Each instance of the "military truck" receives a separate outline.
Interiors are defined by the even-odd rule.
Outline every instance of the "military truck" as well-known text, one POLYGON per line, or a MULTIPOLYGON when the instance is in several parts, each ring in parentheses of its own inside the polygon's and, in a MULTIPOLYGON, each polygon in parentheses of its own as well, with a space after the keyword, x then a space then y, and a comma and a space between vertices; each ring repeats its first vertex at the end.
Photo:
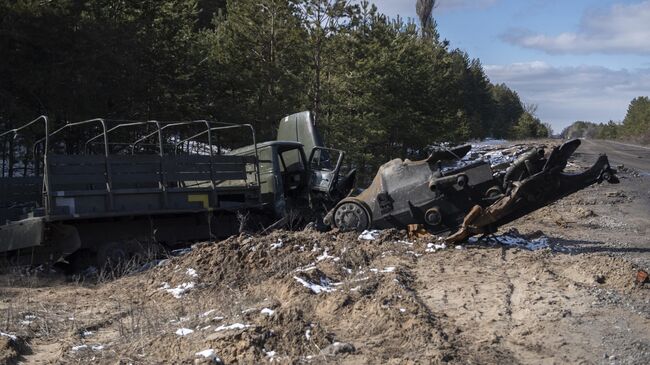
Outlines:
POLYGON ((342 151, 324 147, 310 111, 284 117, 280 123, 276 141, 257 143, 252 125, 198 120, 184 122, 93 120, 68 123, 53 131, 48 116, 42 116, 22 126, 0 134, 3 149, 0 182, 0 255, 11 262, 20 264, 61 263, 79 267, 119 260, 147 250, 180 245, 190 242, 227 237, 246 226, 258 228, 284 221, 294 210, 326 213, 353 185, 354 172, 339 177, 344 155, 342 151), (232 139, 242 144, 248 136, 249 145, 235 149, 232 139))
POLYGON ((272 206, 273 216, 288 219, 295 219, 308 216, 310 221, 320 222, 327 211, 333 207, 337 202, 347 196, 354 186, 357 171, 353 169, 345 173, 342 172, 344 152, 340 150, 324 147, 321 134, 314 124, 312 112, 301 112, 283 118, 280 122, 276 140, 248 146, 231 151, 229 155, 250 157, 257 156, 259 163, 260 185, 260 200, 264 205, 272 206))

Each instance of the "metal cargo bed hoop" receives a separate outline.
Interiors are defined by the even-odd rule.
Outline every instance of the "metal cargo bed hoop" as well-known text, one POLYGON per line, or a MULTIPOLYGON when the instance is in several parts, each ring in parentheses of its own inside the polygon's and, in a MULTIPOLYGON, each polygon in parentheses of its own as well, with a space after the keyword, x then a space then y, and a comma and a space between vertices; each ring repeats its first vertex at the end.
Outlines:
MULTIPOLYGON (((48 176, 48 166, 47 159, 51 145, 50 141, 52 137, 70 128, 95 123, 99 123, 102 129, 101 133, 85 141, 84 152, 88 155, 90 143, 99 139, 103 139, 104 170, 106 178, 105 182, 109 209, 113 209, 113 186, 111 168, 109 161, 110 151, 109 134, 119 129, 123 128, 147 125, 151 124, 155 125, 155 130, 134 141, 124 142, 131 150, 131 155, 135 154, 135 149, 137 145, 157 134, 158 156, 164 157, 163 131, 174 127, 194 125, 205 125, 205 130, 183 140, 182 142, 190 141, 207 133, 210 147, 210 159, 214 158, 214 152, 212 148, 212 132, 220 130, 238 128, 247 128, 251 131, 255 153, 255 159, 259 160, 256 138, 254 128, 249 124, 238 124, 201 120, 178 122, 161 122, 156 120, 140 121, 128 121, 108 128, 107 123, 111 119, 97 118, 76 122, 68 123, 49 134, 49 124, 46 116, 42 116, 19 128, 2 133, 0 137, 13 133, 16 135, 18 131, 36 123, 40 120, 45 121, 45 136, 34 143, 32 151, 35 155, 38 146, 45 143, 43 155, 44 161, 44 192, 46 196, 46 212, 51 213, 52 188, 48 176)), ((256 185, 260 185, 260 174, 259 167, 255 164, 255 173, 256 185)), ((217 189, 214 180, 214 167, 211 163, 211 189, 217 189)), ((166 188, 163 179, 160 187, 166 196, 166 188)), ((176 154, 179 143, 174 145, 174 154, 176 154)), ((163 168, 161 160, 161 172, 163 168)))
MULTIPOLYGON (((20 131, 29 127, 41 121, 43 122, 44 126, 45 134, 42 140, 45 142, 44 151, 43 176, 48 176, 47 158, 46 160, 47 150, 49 147, 49 119, 46 115, 42 115, 22 126, 6 131, 0 134, 0 138, 3 137, 7 137, 8 135, 13 133, 13 138, 16 138, 20 131)), ((33 150, 34 158, 36 155, 36 147, 42 141, 40 140, 33 143, 33 150)), ((51 201, 48 193, 45 203, 47 210, 51 205, 51 201)), ((48 188, 47 183, 44 179, 43 189, 45 192, 48 188)), ((3 164, 2 174, 4 175, 4 166, 3 164)))

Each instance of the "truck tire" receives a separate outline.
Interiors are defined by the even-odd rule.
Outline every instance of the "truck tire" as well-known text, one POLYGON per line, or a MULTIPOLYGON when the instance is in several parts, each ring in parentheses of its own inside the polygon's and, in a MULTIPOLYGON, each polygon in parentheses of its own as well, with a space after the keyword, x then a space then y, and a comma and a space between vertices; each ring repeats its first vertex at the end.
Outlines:
POLYGON ((358 202, 351 199, 345 199, 334 209, 333 220, 334 226, 342 231, 357 231, 361 232, 370 228, 371 220, 368 210, 364 207, 363 203, 358 202))

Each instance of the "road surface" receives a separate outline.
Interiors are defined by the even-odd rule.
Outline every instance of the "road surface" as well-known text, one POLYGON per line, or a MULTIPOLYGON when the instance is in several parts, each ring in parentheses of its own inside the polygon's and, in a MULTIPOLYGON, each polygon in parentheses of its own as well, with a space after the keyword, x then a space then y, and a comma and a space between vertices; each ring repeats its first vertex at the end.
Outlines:
MULTIPOLYGON (((631 261, 642 267, 650 267, 650 209, 650 148, 612 141, 583 139, 581 145, 574 155, 576 162, 585 169, 595 162, 599 154, 606 153, 612 167, 617 170, 620 184, 612 185, 605 183, 596 185, 577 193, 574 197, 582 197, 595 205, 586 206, 595 212, 604 225, 620 225, 621 229, 617 230, 601 230, 589 240, 603 242, 607 250, 625 255, 631 261)), ((578 230, 573 238, 578 239, 584 236, 591 236, 589 230, 578 230)), ((572 198, 570 197, 564 200, 570 202, 572 198)), ((571 231, 566 231, 569 236, 571 231)))
POLYGON ((634 169, 641 174, 646 175, 650 175, 650 148, 646 147, 613 141, 599 140, 582 139, 582 143, 577 152, 583 155, 587 159, 595 161, 598 155, 602 153, 607 154, 611 165, 614 169, 619 165, 634 169))

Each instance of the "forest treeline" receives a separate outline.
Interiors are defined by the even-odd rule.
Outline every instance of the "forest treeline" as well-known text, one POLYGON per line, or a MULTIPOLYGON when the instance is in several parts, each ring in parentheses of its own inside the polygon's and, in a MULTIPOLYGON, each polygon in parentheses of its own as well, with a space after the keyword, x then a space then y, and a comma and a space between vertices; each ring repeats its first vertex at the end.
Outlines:
MULTIPOLYGON (((550 133, 530 108, 525 108, 516 92, 501 84, 491 84, 479 60, 458 49, 453 49, 438 35, 433 12, 418 6, 419 22, 384 16, 374 5, 366 1, 318 0, 153 0, 131 1, 99 0, 0 0, 0 129, 6 129, 46 113, 57 124, 97 117, 137 120, 174 120, 201 119, 254 124, 260 141, 273 138, 278 121, 287 114, 308 109, 314 111, 328 145, 347 150, 350 161, 362 170, 374 171, 378 165, 394 157, 415 158, 433 143, 445 141, 457 142, 475 138, 511 138, 544 137, 550 133)), ((432 0, 418 0, 420 5, 435 4, 432 0)))
POLYGON ((577 121, 563 130, 561 134, 565 138, 581 138, 616 139, 625 140, 643 144, 650 144, 650 98, 646 96, 641 96, 633 99, 629 104, 626 115, 622 123, 617 123, 611 120, 606 123, 598 123, 582 121, 577 121))

